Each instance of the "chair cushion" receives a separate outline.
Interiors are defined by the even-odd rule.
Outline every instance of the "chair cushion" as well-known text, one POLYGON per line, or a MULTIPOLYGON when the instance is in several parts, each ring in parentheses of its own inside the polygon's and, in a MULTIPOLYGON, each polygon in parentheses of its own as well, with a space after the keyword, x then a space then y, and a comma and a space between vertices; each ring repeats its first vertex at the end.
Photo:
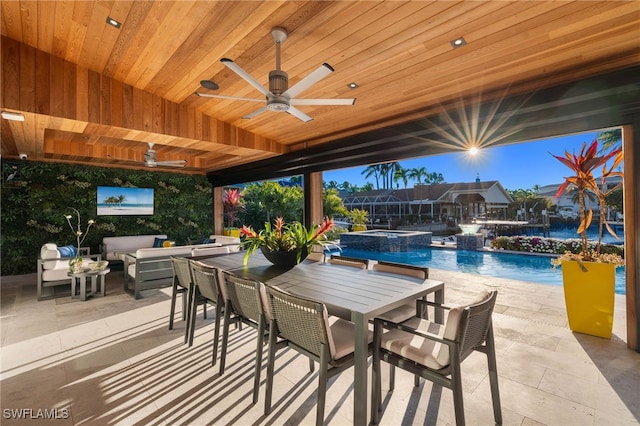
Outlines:
POLYGON ((48 269, 43 271, 42 276, 42 281, 44 282, 57 281, 70 280, 70 277, 66 274, 69 272, 69 268, 68 261, 59 261, 59 267, 55 269, 48 269))
MULTIPOLYGON (((332 360, 338 360, 354 352, 355 332, 355 326, 352 322, 337 318, 336 318, 329 327, 330 347, 333 346, 332 360), (332 340, 333 345, 330 344, 332 340)), ((368 330, 368 342, 371 343, 373 338, 372 332, 368 330)))
POLYGON ((416 308, 415 303, 409 303, 393 309, 382 314, 378 316, 380 318, 384 320, 396 323, 400 323, 409 319, 416 315, 416 308))
POLYGON ((60 252, 57 249, 57 245, 54 243, 46 243, 41 247, 40 258, 44 260, 49 259, 54 259, 52 260, 43 262, 43 270, 56 269, 59 265, 59 260, 61 256, 60 252))
MULTIPOLYGON (((400 330, 395 329, 383 334, 381 347, 429 368, 437 370, 448 366, 450 362, 450 356, 448 346, 414 334, 400 330)), ((468 307, 482 302, 489 296, 489 292, 483 291, 470 303, 458 306, 450 309, 444 326, 415 317, 408 320, 403 324, 423 332, 427 332, 451 340, 456 340, 463 311, 468 307)))

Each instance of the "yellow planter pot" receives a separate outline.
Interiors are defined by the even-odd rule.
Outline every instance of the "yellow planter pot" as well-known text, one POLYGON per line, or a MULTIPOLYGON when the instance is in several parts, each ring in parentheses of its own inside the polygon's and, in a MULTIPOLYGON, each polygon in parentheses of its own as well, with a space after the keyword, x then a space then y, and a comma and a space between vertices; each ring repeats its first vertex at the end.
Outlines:
POLYGON ((225 229, 223 233, 226 236, 234 237, 239 238, 240 236, 240 229, 225 229))
POLYGON ((353 226, 352 224, 352 229, 354 232, 361 231, 365 231, 367 230, 367 226, 365 225, 360 225, 354 224, 353 226))
POLYGON ((613 321, 615 286, 615 265, 602 263, 568 261, 562 261, 563 283, 566 307, 570 329, 573 331, 605 338, 611 338, 613 321))

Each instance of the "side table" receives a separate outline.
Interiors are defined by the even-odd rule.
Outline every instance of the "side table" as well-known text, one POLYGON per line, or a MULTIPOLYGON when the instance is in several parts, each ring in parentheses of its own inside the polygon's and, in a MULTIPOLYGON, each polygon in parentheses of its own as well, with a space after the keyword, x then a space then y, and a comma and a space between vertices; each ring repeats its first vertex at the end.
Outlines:
POLYGON ((78 273, 68 272, 67 274, 71 279, 71 294, 73 299, 79 297, 81 301, 86 301, 88 296, 92 296, 96 295, 105 296, 106 294, 106 276, 110 271, 110 267, 103 270, 95 271, 88 270, 78 273), (86 286, 87 284, 87 278, 91 278, 91 293, 88 295, 86 286), (80 294, 76 296, 76 284, 79 284, 80 290, 80 294))

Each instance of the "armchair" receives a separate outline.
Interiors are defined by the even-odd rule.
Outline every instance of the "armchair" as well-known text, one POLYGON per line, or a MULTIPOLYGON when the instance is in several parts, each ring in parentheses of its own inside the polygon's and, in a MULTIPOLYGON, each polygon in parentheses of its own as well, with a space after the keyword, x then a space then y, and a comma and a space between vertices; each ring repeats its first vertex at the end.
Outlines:
MULTIPOLYGON (((71 290, 71 279, 67 274, 69 270, 69 263, 70 257, 63 257, 58 249, 58 246, 54 243, 46 243, 41 248, 40 255, 37 261, 37 300, 39 301, 54 298, 55 296, 53 289, 45 294, 44 289, 61 285, 68 285, 71 290)), ((100 254, 94 255, 90 255, 90 247, 80 248, 80 254, 84 259, 88 258, 92 260, 101 260, 102 258, 100 254)))

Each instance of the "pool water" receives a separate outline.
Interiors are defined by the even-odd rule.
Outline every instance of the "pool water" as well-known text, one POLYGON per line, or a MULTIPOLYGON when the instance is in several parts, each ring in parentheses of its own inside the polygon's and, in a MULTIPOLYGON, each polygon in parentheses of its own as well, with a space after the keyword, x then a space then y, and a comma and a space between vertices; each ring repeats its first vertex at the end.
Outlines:
MULTIPOLYGON (((408 252, 377 252, 344 248, 341 255, 402 263, 445 270, 477 274, 524 281, 562 286, 562 274, 560 270, 554 270, 551 266, 550 257, 507 253, 496 253, 481 251, 473 251, 435 248, 431 249, 419 249, 408 252)), ((616 279, 615 290, 617 294, 625 294, 625 276, 624 267, 616 268, 616 279)))

